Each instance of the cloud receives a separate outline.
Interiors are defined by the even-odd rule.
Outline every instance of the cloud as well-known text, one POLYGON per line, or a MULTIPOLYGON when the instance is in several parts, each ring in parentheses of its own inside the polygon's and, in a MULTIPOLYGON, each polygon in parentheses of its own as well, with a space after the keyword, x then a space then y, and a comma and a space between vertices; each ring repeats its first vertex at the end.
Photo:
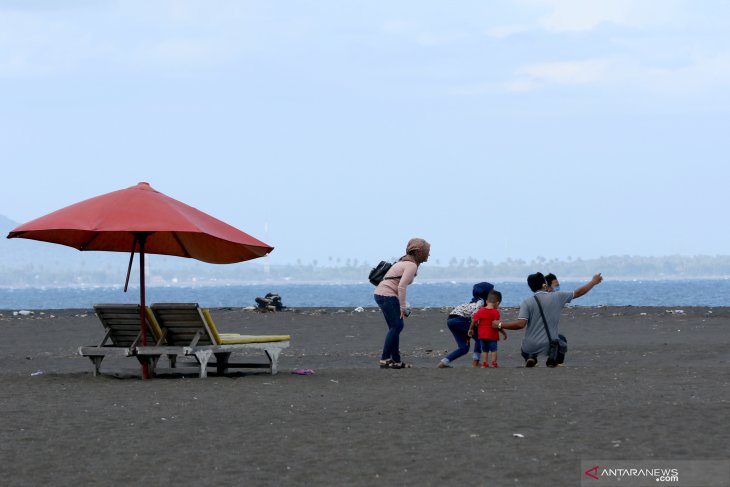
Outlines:
POLYGON ((500 92, 501 90, 499 85, 487 83, 481 84, 466 84, 453 87, 447 91, 450 96, 463 97, 476 97, 493 94, 500 92))
POLYGON ((637 28, 680 22, 684 15, 679 0, 518 0, 518 4, 525 7, 528 16, 533 17, 522 24, 489 27, 487 33, 490 37, 503 38, 522 33, 541 30, 553 33, 592 31, 603 24, 611 24, 624 27, 637 28))
MULTIPOLYGON (((707 10, 690 10, 691 4, 677 0, 516 0, 523 9, 521 22, 487 30, 490 37, 501 38, 524 32, 530 32, 535 40, 544 37, 547 44, 565 52, 574 52, 568 58, 545 60, 528 53, 531 62, 511 67, 512 75, 499 84, 502 92, 531 92, 561 86, 631 90, 651 96, 700 97, 704 91, 715 90, 718 94, 730 84, 730 50, 725 42, 718 42, 726 29, 724 21, 715 20, 707 10), (613 25, 614 29, 598 32, 591 32, 606 24, 613 25), (580 43, 576 43, 576 36, 558 36, 562 33, 580 33, 580 43)), ((712 10, 720 19, 728 17, 712 10)))
POLYGON ((52 12, 69 11, 92 7, 96 7, 98 3, 93 0, 67 0, 50 2, 45 0, 3 0, 0 6, 0 11, 11 12, 52 12))
POLYGON ((10 57, 3 57, 0 61, 0 79, 18 79, 31 78, 43 75, 45 71, 42 67, 32 62, 24 56, 16 54, 10 57))
POLYGON ((154 65, 163 64, 168 66, 189 67, 216 66, 233 58, 235 54, 224 43, 209 39, 202 40, 201 39, 166 39, 148 44, 138 51, 136 60, 154 65))
POLYGON ((504 26, 499 26, 493 27, 487 30, 487 34, 488 36, 500 39, 512 36, 513 35, 528 32, 534 29, 528 25, 506 25, 504 26))
POLYGON ((539 20, 539 24, 546 30, 554 32, 585 31, 593 30, 602 23, 610 23, 627 26, 638 26, 645 20, 640 14, 639 3, 633 0, 540 0, 535 3, 544 5, 552 9, 550 13, 539 20))
POLYGON ((524 66, 517 70, 518 80, 558 84, 563 84, 574 85, 592 83, 604 81, 611 65, 610 61, 603 59, 566 62, 543 63, 524 66))
POLYGON ((0 11, 0 78, 13 79, 22 79, 42 77, 51 73, 66 72, 80 62, 94 57, 100 47, 91 42, 87 34, 76 29, 67 22, 33 12, 17 11, 0 11))
POLYGON ((645 64, 625 58, 601 58, 586 60, 530 64, 517 68, 513 79, 502 84, 502 90, 510 92, 530 92, 557 86, 600 86, 634 90, 655 96, 681 97, 704 96, 709 90, 718 89, 725 91, 730 82, 730 50, 710 56, 704 55, 694 57, 682 65, 670 67, 645 64))
POLYGON ((641 68, 632 73, 631 81, 652 93, 668 96, 703 96, 718 88, 723 94, 727 93, 727 88, 730 84, 730 50, 712 55, 701 55, 696 57, 690 62, 682 66, 671 68, 651 67, 641 68))
POLYGON ((200 31, 206 31, 229 30, 243 27, 247 20, 257 17, 259 11, 256 2, 242 2, 234 0, 222 0, 215 2, 214 6, 209 2, 197 0, 160 0, 153 2, 145 0, 127 0, 117 4, 115 8, 115 14, 138 23, 148 23, 156 25, 159 29, 171 29, 190 28, 200 31))
POLYGON ((382 22, 380 26, 381 31, 390 36, 395 36, 400 37, 421 47, 427 47, 444 46, 461 42, 470 37, 464 32, 459 30, 441 29, 429 26, 428 27, 419 22, 414 20, 396 19, 389 19, 382 22))
POLYGON ((124 72, 141 68, 152 73, 158 65, 162 69, 170 67, 195 69, 230 63, 251 42, 253 20, 241 21, 244 13, 255 10, 234 2, 223 2, 215 9, 207 8, 207 4, 188 0, 175 1, 165 0, 147 6, 146 2, 132 1, 100 6, 93 3, 77 0, 66 9, 18 8, 0 8, 0 79, 20 79, 43 78, 89 71, 124 72))
POLYGON ((507 83, 504 85, 504 89, 509 92, 519 93, 522 92, 528 92, 533 91, 539 88, 541 86, 533 80, 522 78, 521 79, 517 79, 507 83))
POLYGON ((383 22, 381 26, 382 29, 385 33, 393 35, 407 35, 417 31, 419 27, 418 23, 414 20, 394 19, 390 19, 383 22))

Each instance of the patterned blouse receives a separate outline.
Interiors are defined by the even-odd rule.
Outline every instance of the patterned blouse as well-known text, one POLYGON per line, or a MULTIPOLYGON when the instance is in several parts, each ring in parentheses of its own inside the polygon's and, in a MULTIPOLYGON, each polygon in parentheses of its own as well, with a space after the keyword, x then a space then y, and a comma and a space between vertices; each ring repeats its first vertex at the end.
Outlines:
POLYGON ((454 308, 449 314, 449 316, 457 316, 466 318, 470 319, 475 312, 484 306, 484 302, 481 298, 475 302, 471 302, 462 304, 454 308))

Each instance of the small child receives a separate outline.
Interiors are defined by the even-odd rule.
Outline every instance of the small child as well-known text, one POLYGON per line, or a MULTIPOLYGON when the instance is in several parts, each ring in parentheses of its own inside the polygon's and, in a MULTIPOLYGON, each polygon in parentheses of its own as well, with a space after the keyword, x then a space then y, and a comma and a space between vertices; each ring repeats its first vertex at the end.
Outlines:
POLYGON ((492 290, 489 294, 487 298, 486 306, 478 310, 472 317, 471 325, 468 334, 471 338, 474 334, 474 328, 477 327, 478 333, 478 338, 481 342, 482 352, 481 358, 483 368, 489 368, 489 353, 491 353, 491 367, 499 368, 497 361, 497 355, 499 336, 500 332, 506 341, 507 336, 504 330, 497 330, 492 327, 492 322, 500 319, 500 314, 498 310, 502 297, 501 292, 492 290))

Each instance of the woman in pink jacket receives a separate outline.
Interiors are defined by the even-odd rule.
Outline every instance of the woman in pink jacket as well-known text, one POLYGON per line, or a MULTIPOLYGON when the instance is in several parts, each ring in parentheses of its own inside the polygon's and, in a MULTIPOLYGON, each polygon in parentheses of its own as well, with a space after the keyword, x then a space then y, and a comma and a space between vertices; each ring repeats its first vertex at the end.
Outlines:
POLYGON ((409 368, 410 364, 402 363, 399 348, 399 336, 404 326, 404 316, 406 318, 407 286, 413 282, 420 264, 427 261, 430 253, 430 244, 422 238, 413 238, 408 242, 405 255, 389 269, 381 283, 376 287, 374 297, 376 302, 383 312, 388 328, 381 357, 379 364, 381 368, 391 368, 396 369, 409 368))

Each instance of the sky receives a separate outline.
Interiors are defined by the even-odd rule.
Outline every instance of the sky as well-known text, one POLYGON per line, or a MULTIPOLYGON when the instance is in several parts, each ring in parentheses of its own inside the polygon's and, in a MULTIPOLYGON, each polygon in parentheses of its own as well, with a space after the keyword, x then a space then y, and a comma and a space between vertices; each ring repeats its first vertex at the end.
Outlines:
POLYGON ((408 238, 421 237, 432 243, 431 261, 445 266, 451 259, 473 257, 480 260, 592 258, 617 255, 728 255, 730 228, 726 221, 730 174, 730 2, 719 0, 509 0, 440 2, 427 0, 172 1, 0 0, 0 137, 3 189, 0 193, 0 214, 21 223, 81 200, 146 181, 156 189, 235 226, 275 247, 270 264, 318 262, 322 266, 350 258, 372 263, 403 254, 408 238))

